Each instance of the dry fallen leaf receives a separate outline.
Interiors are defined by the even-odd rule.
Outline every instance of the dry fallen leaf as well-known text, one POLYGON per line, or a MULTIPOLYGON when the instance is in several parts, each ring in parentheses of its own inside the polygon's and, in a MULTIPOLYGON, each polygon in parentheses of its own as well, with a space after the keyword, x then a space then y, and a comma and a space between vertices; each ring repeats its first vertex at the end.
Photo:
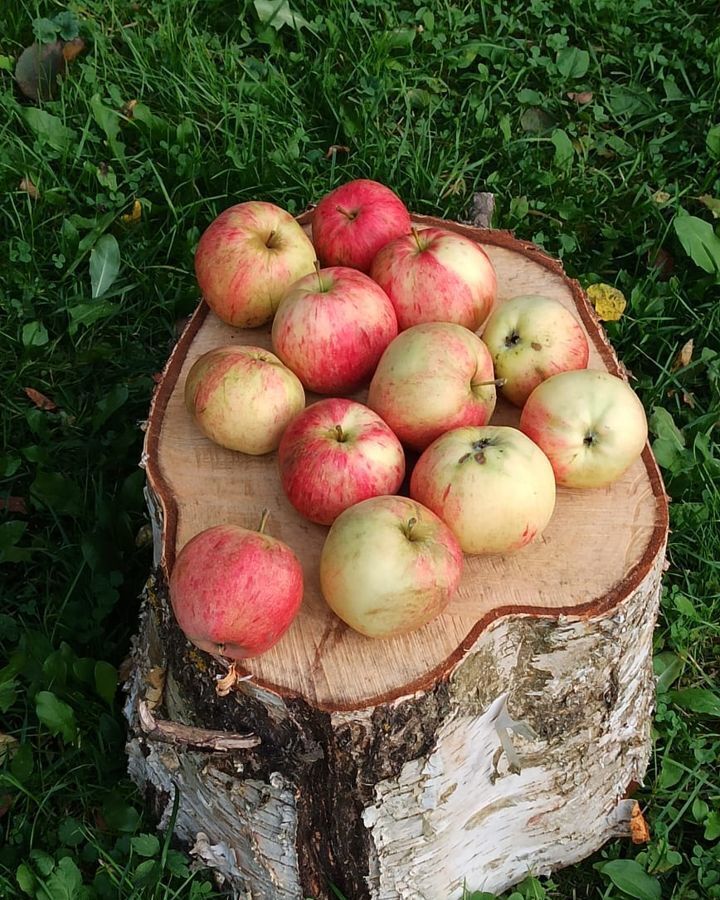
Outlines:
POLYGON ((678 353, 671 367, 671 371, 676 371, 686 366, 691 362, 694 348, 694 342, 691 337, 683 346, 678 353))
POLYGON ((47 411, 52 411, 57 409, 57 404, 45 395, 31 387, 24 387, 23 390, 28 397, 34 404, 37 408, 47 411))
POLYGON ((39 192, 37 188, 30 178, 22 178, 19 184, 19 190, 27 193, 33 200, 37 200, 39 197, 39 192))
POLYGON ((121 221, 125 224, 134 224, 141 220, 142 214, 142 207, 140 201, 136 199, 133 204, 132 211, 121 216, 121 221))
POLYGON ((19 746, 19 742, 15 737, 0 732, 0 764, 4 762, 8 759, 12 759, 16 752, 19 746))
POLYGON ((587 289, 587 295, 591 302, 599 319, 606 321, 619 321, 626 307, 626 299, 620 290, 610 285, 604 283, 592 284, 587 289))
POLYGON ((632 809, 630 821, 630 834, 632 842, 636 844, 647 843, 651 838, 649 827, 644 817, 638 802, 635 802, 632 809))
POLYGON ((660 248, 653 257, 648 252, 648 258, 649 264, 659 272, 659 277, 661 281, 667 281, 672 273, 674 266, 674 261, 672 256, 664 249, 660 248))
POLYGON ((495 206, 495 198, 493 193, 489 192, 476 192, 473 196, 472 204, 469 215, 469 221, 473 226, 481 228, 490 228, 495 206))
POLYGON ((166 670, 161 667, 152 667, 148 673, 148 687, 145 693, 145 700, 149 709, 152 710, 156 708, 162 699, 165 684, 166 670))
POLYGON ((220 697, 225 697, 232 691, 239 679, 239 675, 236 668, 236 663, 232 662, 229 667, 227 674, 223 677, 218 679, 216 685, 216 694, 220 697))
POLYGON ((714 218, 720 218, 720 199, 715 198, 708 194, 703 194, 697 199, 710 210, 714 218))
POLYGON ((143 524, 138 531, 135 538, 135 543, 136 547, 141 548, 151 546, 153 542, 152 526, 149 524, 143 524))
POLYGON ((682 394, 682 399, 685 404, 691 408, 695 409, 696 402, 693 394, 684 390, 682 394))
POLYGON ((326 153, 326 158, 330 158, 335 155, 339 152, 346 153, 350 153, 350 147, 345 145, 331 145, 328 149, 326 153))
POLYGON ((592 101, 593 97, 593 93, 588 91, 583 92, 568 92, 566 95, 570 100, 575 102, 579 105, 584 105, 592 101))
POLYGON ((668 202, 671 198, 670 194, 662 190, 658 190, 650 197, 656 204, 661 205, 668 202))
POLYGON ((122 107, 120 111, 120 115, 126 117, 124 118, 132 119, 134 114, 134 110, 138 103, 138 99, 132 99, 125 103, 122 107))
POLYGON ((63 57, 67 63, 70 63, 82 53, 85 48, 85 41, 80 37, 64 42, 62 50, 63 57))
POLYGON ((8 512, 23 514, 27 514, 27 506, 24 498, 16 496, 10 496, 6 498, 0 497, 0 510, 4 510, 8 512))

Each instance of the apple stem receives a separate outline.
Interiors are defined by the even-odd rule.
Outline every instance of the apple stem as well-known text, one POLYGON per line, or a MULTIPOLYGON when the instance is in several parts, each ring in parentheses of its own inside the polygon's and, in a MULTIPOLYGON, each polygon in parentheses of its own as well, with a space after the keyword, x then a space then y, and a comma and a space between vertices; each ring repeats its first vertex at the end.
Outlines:
POLYGON ((355 219, 358 213, 354 213, 338 205, 336 207, 336 211, 340 212, 343 215, 347 217, 351 221, 355 219))
POLYGON ((424 248, 423 247, 420 241, 419 233, 418 229, 412 227, 411 231, 416 243, 418 250, 422 252, 424 248))
POLYGON ((407 529, 406 534, 408 539, 412 541, 412 531, 414 527, 417 523, 417 517, 410 517, 407 522, 407 529))
POLYGON ((322 290, 322 286, 323 287, 320 273, 321 271, 320 263, 318 259, 315 259, 314 264, 315 271, 318 279, 319 288, 322 290))
POLYGON ((497 387, 502 387, 506 383, 507 379, 503 378, 499 378, 495 379, 472 384, 473 388, 484 386, 489 386, 493 385, 497 387))
POLYGON ((262 510, 260 523, 258 529, 258 533, 263 534, 270 512, 268 508, 265 508, 262 510))
POLYGON ((341 425, 336 423, 335 428, 336 437, 339 442, 344 442, 345 436, 341 425))
POLYGON ((273 240, 275 236, 276 232, 275 230, 271 230, 271 231, 266 241, 266 247, 271 248, 272 248, 273 240))

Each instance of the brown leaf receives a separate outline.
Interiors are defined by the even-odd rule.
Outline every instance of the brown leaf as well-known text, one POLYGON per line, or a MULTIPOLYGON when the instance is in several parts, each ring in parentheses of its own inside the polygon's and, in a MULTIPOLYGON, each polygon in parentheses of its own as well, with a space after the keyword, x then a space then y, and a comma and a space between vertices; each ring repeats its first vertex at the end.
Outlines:
POLYGON ((659 277, 661 281, 667 281, 670 277, 674 268, 674 260, 670 253, 669 253, 661 247, 653 257, 648 254, 648 260, 650 265, 659 271, 659 277))
POLYGON ((64 58, 67 63, 71 63, 73 61, 84 51, 86 44, 82 38, 78 37, 63 43, 62 53, 64 58))
POLYGON ((135 543, 136 547, 140 548, 152 546, 153 541, 152 526, 148 524, 144 524, 138 531, 135 538, 135 543))
POLYGON ((224 697, 228 695, 235 686, 239 678, 239 674, 236 668, 236 663, 232 662, 229 667, 227 674, 223 677, 218 679, 216 683, 216 694, 220 697, 224 697))
POLYGON ((120 115, 124 116, 125 118, 132 119, 134 115, 134 110, 138 103, 138 99, 132 99, 123 105, 120 111, 120 115))
POLYGON ((589 286, 586 293, 595 310, 598 318, 604 321, 619 321, 626 307, 626 299, 620 290, 610 285, 603 283, 597 283, 589 286))
POLYGON ((24 498, 15 496, 10 496, 5 498, 0 497, 0 510, 4 510, 8 512, 23 514, 27 514, 27 506, 24 498))
POLYGON ((145 700, 149 709, 153 711, 159 704, 163 695, 165 684, 166 670, 161 667, 154 667, 149 670, 147 679, 148 685, 145 694, 145 700))
POLYGON ((121 216, 121 220, 124 224, 129 225, 136 224, 142 218, 142 207, 140 201, 136 199, 133 204, 132 211, 121 216))
POLYGON ((671 195, 667 192, 662 190, 657 190, 651 197, 652 201, 659 205, 662 205, 666 203, 671 199, 671 195))
POLYGON ((4 817, 5 814, 11 809, 14 799, 14 797, 10 794, 4 794, 0 796, 0 818, 4 817))
POLYGON ((22 178, 19 184, 19 190, 27 193, 33 200, 37 200, 39 197, 39 191, 30 178, 22 178))
POLYGON ((696 402, 693 394, 683 390, 682 397, 683 402, 691 408, 695 409, 696 402))
POLYGON ((584 105, 592 101, 593 97, 593 93, 588 91, 583 92, 568 92, 566 95, 570 100, 575 102, 579 105, 584 105))
POLYGON ((328 149, 326 153, 326 158, 330 158, 335 155, 339 152, 346 153, 350 153, 350 147, 345 145, 331 145, 328 149))
POLYGON ((24 387, 23 390, 28 397, 34 404, 37 408, 47 411, 52 411, 57 409, 57 404, 45 395, 31 387, 24 387))
POLYGON ((683 346, 678 353, 671 367, 671 371, 676 371, 688 365, 692 359, 694 344, 693 338, 690 338, 683 346))
POLYGON ((633 806, 630 821, 630 833, 631 839, 634 844, 640 844, 647 843, 651 837, 649 827, 644 817, 638 802, 636 801, 633 806))

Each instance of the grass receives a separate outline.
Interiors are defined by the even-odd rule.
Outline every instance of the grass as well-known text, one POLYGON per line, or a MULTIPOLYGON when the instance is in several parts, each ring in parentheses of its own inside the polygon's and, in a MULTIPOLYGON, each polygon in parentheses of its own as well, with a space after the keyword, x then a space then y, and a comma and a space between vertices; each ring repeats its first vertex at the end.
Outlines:
POLYGON ((653 831, 649 846, 613 842, 592 859, 541 882, 531 878, 509 896, 520 898, 720 898, 719 668, 720 662, 720 471, 716 427, 720 414, 719 256, 711 202, 720 195, 720 49, 716 5, 706 0, 683 6, 663 0, 523 2, 292 0, 303 27, 267 20, 267 2, 90 0, 70 4, 89 47, 70 67, 56 99, 36 105, 20 99, 11 79, 16 57, 33 39, 33 21, 63 13, 60 3, 6 0, 0 56, 0 218, 5 239, 0 245, 0 372, 4 450, 0 458, 0 574, 3 590, 0 637, 8 664, 0 672, 0 710, 5 718, 0 748, 0 896, 198 899, 214 892, 207 872, 190 870, 187 855, 158 839, 126 774, 116 669, 127 652, 144 578, 151 564, 138 461, 152 383, 176 336, 176 324, 198 301, 192 264, 196 239, 216 213, 233 201, 264 197, 296 212, 346 178, 369 176, 393 186, 414 210, 457 218, 464 214, 476 189, 496 194, 495 222, 561 256, 569 273, 586 283, 609 282, 629 299, 624 318, 607 327, 650 414, 655 447, 671 497, 671 543, 655 649, 659 682, 653 760, 640 798, 653 831), (119 250, 118 273, 103 296, 92 298, 90 266, 111 258, 119 250), (39 390, 55 407, 40 409, 26 393, 39 390), (692 360, 678 367, 677 354, 692 339, 692 360), (23 178, 36 187, 36 199, 20 185, 23 178))

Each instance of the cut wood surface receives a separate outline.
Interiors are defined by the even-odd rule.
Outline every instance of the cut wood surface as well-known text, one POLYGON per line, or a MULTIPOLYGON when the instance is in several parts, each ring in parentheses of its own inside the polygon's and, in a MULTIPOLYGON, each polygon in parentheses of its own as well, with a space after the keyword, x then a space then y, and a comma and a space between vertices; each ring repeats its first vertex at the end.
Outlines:
MULTIPOLYGON (((289 696, 296 695, 321 709, 342 711, 372 706, 428 688, 452 669, 492 621, 508 614, 597 616, 616 607, 643 582, 663 550, 667 527, 666 497, 649 448, 621 479, 606 489, 582 491, 559 489, 554 517, 542 537, 516 554, 467 557, 460 590, 443 615, 420 630, 394 640, 372 641, 354 632, 333 615, 321 597, 317 564, 327 529, 304 520, 286 500, 279 481, 276 453, 254 458, 218 447, 203 436, 184 407, 183 390, 187 372, 198 355, 223 344, 249 344, 271 348, 269 329, 239 330, 226 326, 201 303, 176 346, 154 398, 147 428, 145 462, 149 488, 160 515, 162 534, 158 536, 162 570, 168 575, 177 552, 193 535, 212 525, 229 522, 254 529, 265 506, 271 511, 267 531, 292 546, 304 566, 305 592, 300 614, 285 637, 264 656, 244 662, 241 670, 257 684, 289 696)), ((557 298, 579 317, 588 335, 591 349, 589 367, 623 373, 578 284, 565 276, 557 262, 505 232, 485 231, 414 215, 417 225, 438 225, 464 233, 481 243, 497 270, 500 301, 528 292, 557 298)), ((501 399, 492 423, 517 425, 519 412, 501 399)))

